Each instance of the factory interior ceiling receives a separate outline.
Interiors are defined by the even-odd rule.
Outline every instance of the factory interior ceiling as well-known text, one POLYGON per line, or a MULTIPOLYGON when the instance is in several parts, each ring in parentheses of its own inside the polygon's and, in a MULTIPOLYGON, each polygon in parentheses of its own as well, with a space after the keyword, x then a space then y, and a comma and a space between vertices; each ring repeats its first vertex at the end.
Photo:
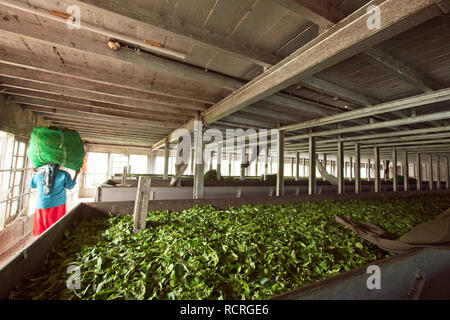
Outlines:
POLYGON ((433 0, 373 0, 172 0, 139 1, 99 0, 66 1, 34 0, 0 0, 0 89, 10 103, 16 103, 50 121, 53 125, 77 130, 86 143, 116 146, 131 146, 158 149, 171 140, 171 133, 178 128, 192 129, 193 119, 201 119, 207 127, 223 130, 230 128, 280 128, 285 134, 285 153, 308 151, 308 136, 315 134, 318 151, 333 150, 335 141, 361 141, 366 145, 398 146, 408 150, 450 152, 450 2, 433 0), (67 11, 70 6, 79 7, 79 26, 75 28, 67 11), (380 25, 369 26, 368 22, 376 12, 369 9, 379 5, 380 25))

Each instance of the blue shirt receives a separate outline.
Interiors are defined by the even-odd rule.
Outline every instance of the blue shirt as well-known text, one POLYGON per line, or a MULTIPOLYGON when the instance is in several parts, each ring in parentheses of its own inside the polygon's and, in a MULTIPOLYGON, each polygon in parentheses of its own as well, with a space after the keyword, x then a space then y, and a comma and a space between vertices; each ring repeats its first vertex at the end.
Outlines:
POLYGON ((44 209, 57 207, 66 203, 66 189, 70 190, 73 189, 76 184, 72 179, 69 173, 60 169, 56 168, 54 175, 54 181, 49 194, 44 194, 44 177, 43 173, 38 173, 34 174, 31 180, 30 185, 31 188, 36 189, 37 187, 37 198, 36 209, 44 209))

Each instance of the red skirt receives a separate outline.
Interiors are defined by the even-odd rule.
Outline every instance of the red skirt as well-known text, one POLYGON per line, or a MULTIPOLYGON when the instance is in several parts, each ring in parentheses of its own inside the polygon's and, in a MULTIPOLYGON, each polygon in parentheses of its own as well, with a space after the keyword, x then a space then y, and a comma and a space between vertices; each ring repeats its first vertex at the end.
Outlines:
POLYGON ((33 225, 33 236, 37 236, 41 234, 52 225, 56 222, 63 216, 66 214, 66 204, 57 207, 44 209, 36 209, 34 216, 33 225))

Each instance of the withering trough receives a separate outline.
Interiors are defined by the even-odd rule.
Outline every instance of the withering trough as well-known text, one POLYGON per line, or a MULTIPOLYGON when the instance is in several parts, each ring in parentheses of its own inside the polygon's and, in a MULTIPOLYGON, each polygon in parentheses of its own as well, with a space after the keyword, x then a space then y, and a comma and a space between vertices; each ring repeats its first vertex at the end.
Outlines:
MULTIPOLYGON (((450 298, 450 250, 420 249, 414 251, 372 263, 380 267, 382 276, 381 281, 382 290, 368 290, 366 285, 369 275, 365 266, 329 279, 321 281, 315 283, 273 298, 274 299, 446 299, 450 298)), ((0 299, 6 299, 13 288, 24 279, 38 271, 48 253, 63 237, 65 232, 77 221, 86 219, 105 218, 111 213, 117 215, 128 215, 133 213, 134 201, 119 202, 85 203, 80 204, 19 253, 0 269, 0 299)), ((336 195, 336 194, 325 195, 272 198, 237 198, 198 200, 157 200, 149 202, 149 211, 165 210, 178 211, 190 208, 195 205, 211 205, 219 209, 223 209, 248 204, 284 204, 298 202, 327 200, 370 199, 385 197, 413 196, 420 193, 414 192, 396 193, 383 193, 377 194, 369 193, 357 195, 351 194, 336 195)), ((450 191, 440 191, 440 193, 450 194, 450 191)))

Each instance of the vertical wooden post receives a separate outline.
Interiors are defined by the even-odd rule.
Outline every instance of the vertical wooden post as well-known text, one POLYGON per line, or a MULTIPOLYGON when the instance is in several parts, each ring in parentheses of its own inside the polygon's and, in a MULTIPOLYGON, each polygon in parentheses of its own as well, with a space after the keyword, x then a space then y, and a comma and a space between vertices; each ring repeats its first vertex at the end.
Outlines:
MULTIPOLYGON (((327 154, 323 154, 323 165, 326 171, 327 167, 327 154)), ((324 176, 323 179, 324 182, 326 180, 324 176)))
POLYGON ((204 153, 203 132, 203 125, 200 121, 196 121, 195 125, 194 134, 194 150, 195 154, 194 161, 195 169, 194 176, 193 199, 204 199, 204 169, 205 165, 204 160, 204 153))
POLYGON ((146 222, 148 211, 148 206, 150 193, 151 183, 151 177, 145 176, 138 177, 139 178, 136 198, 133 217, 134 221, 133 232, 138 233, 146 228, 146 222))
POLYGON ((417 191, 421 191, 422 189, 422 171, 421 154, 419 153, 417 153, 416 166, 417 173, 416 177, 417 181, 417 191))
POLYGON ((303 158, 303 177, 306 177, 306 158, 303 158))
POLYGON ((409 152, 405 151, 404 166, 403 166, 404 184, 404 191, 408 191, 409 189, 409 164, 408 153, 409 152))
POLYGON ((280 131, 279 130, 278 135, 277 151, 278 167, 277 179, 276 190, 276 196, 281 197, 279 196, 284 196, 284 132, 280 131))
POLYGON ((221 174, 221 165, 223 157, 223 144, 221 143, 218 144, 217 159, 217 165, 216 169, 217 173, 217 179, 220 180, 221 180, 222 175, 221 174))
POLYGON ((393 149, 392 161, 393 169, 393 191, 396 192, 398 191, 398 177, 397 158, 397 150, 395 146, 393 149))
POLYGON ((429 167, 428 171, 429 179, 429 190, 433 190, 433 175, 434 177, 433 170, 433 156, 434 155, 430 154, 429 161, 429 167))
POLYGON ((338 188, 338 194, 343 194, 345 191, 344 169, 344 145, 342 141, 339 141, 338 144, 337 168, 338 188))
POLYGON ((267 152, 264 158, 264 179, 267 179, 268 172, 269 162, 268 164, 269 160, 269 155, 267 152))
POLYGON ((367 160, 367 181, 370 181, 371 177, 371 163, 370 156, 367 160))
POLYGON ((166 180, 168 179, 169 162, 170 150, 170 143, 168 139, 166 137, 165 143, 165 147, 164 162, 164 166, 163 179, 166 180))
POLYGON ((448 190, 450 187, 450 166, 449 159, 447 156, 445 159, 445 172, 447 173, 445 177, 445 188, 448 190))
POLYGON ((296 178, 295 176, 296 181, 299 181, 300 177, 300 152, 297 152, 296 155, 296 178))
POLYGON ((355 143, 355 193, 358 194, 361 192, 361 160, 360 145, 359 143, 355 143))
POLYGON ((229 163, 228 172, 229 174, 227 175, 232 176, 232 167, 233 159, 233 155, 230 151, 229 156, 229 163))
POLYGON ((291 161, 291 177, 294 177, 294 159, 292 156, 291 161))
POLYGON ((349 162, 349 180, 352 181, 353 181, 353 159, 354 158, 350 157, 349 162))
POLYGON ((309 174, 308 191, 309 195, 313 195, 316 194, 316 146, 315 137, 311 136, 309 136, 309 174))
POLYGON ((437 183, 437 190, 440 190, 441 188, 441 161, 440 156, 441 155, 437 154, 437 175, 436 179, 437 183))
POLYGON ((124 166, 123 169, 122 177, 121 181, 121 185, 124 185, 124 187, 127 183, 128 170, 128 166, 124 166))
POLYGON ((190 162, 191 166, 190 170, 192 175, 194 175, 195 171, 195 152, 193 147, 191 150, 191 157, 190 162))
POLYGON ((210 155, 208 156, 210 156, 209 161, 209 167, 208 171, 213 169, 213 165, 214 151, 211 151, 210 155))
POLYGON ((374 181, 375 191, 376 193, 380 192, 380 157, 379 148, 380 147, 376 146, 374 148, 374 160, 375 178, 375 183, 374 181))

